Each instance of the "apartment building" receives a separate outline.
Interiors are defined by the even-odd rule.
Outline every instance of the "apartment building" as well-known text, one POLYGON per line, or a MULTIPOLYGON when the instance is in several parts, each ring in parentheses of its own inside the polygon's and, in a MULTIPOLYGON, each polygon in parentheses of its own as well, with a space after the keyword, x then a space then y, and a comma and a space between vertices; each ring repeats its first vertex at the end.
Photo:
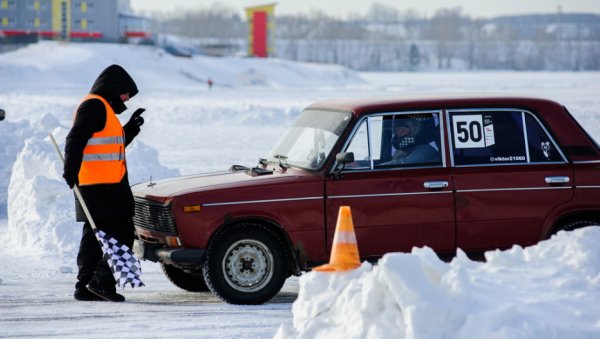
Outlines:
POLYGON ((133 15, 130 8, 129 0, 0 0, 0 36, 13 37, 36 35, 46 39, 98 41, 114 42, 126 40, 132 38, 146 40, 151 40, 150 20, 144 17, 133 15))

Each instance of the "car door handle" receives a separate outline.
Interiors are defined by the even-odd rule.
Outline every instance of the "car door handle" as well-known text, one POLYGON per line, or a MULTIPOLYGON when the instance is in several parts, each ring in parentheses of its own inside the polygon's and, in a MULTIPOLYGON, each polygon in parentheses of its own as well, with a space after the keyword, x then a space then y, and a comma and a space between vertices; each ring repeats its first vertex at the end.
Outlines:
POLYGON ((548 184, 561 184, 568 183, 570 180, 571 179, 567 176, 548 176, 550 177, 545 177, 545 182, 548 184))
POLYGON ((428 189, 438 189, 447 188, 448 186, 448 182, 446 181, 427 181, 429 182, 424 182, 424 187, 428 189))

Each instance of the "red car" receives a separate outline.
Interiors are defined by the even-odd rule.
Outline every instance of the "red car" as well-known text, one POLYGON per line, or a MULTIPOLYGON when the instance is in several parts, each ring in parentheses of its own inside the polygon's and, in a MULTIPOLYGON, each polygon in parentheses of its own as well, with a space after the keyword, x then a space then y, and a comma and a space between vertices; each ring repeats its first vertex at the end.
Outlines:
POLYGON ((374 260, 389 252, 409 251, 416 246, 429 246, 443 258, 451 258, 459 247, 474 258, 489 250, 532 245, 559 231, 597 224, 600 220, 600 148, 560 103, 534 97, 480 97, 378 98, 318 102, 308 106, 267 157, 260 160, 256 167, 233 166, 227 171, 189 176, 133 186, 136 203, 135 223, 137 232, 136 252, 145 259, 161 262, 165 274, 176 285, 188 291, 211 291, 227 303, 258 304, 269 300, 280 290, 286 278, 328 261, 339 208, 343 204, 351 207, 360 254, 364 260, 374 260))

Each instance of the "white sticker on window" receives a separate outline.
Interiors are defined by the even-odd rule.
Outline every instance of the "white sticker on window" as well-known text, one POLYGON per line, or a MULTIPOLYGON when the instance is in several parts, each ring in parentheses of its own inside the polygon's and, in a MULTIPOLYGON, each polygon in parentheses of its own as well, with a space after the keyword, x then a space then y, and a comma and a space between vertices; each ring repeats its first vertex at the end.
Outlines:
POLYGON ((493 123, 489 125, 484 125, 485 145, 487 146, 491 146, 495 144, 494 129, 493 123))
MULTIPOLYGON (((487 134, 485 138, 484 137, 483 120, 481 115, 455 115, 453 118, 454 146, 456 149, 471 148, 482 148, 486 147, 487 134)), ((491 125, 491 140, 489 141, 493 142, 493 125, 491 125)))

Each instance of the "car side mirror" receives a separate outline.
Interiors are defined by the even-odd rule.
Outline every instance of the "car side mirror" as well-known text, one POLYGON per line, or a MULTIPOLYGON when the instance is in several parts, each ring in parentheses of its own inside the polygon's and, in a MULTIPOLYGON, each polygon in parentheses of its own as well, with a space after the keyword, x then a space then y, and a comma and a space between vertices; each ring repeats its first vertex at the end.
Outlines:
POLYGON ((347 163, 353 162, 355 161, 354 154, 353 152, 343 152, 336 154, 336 160, 341 163, 345 165, 347 163))
POLYGON ((2 109, 0 109, 0 121, 4 120, 5 118, 5 111, 2 109))
POLYGON ((341 164, 341 166, 337 166, 334 172, 333 173, 333 178, 334 180, 338 180, 342 178, 341 172, 344 170, 346 163, 350 163, 355 161, 353 152, 341 152, 337 154, 336 155, 336 159, 339 164, 341 164))

